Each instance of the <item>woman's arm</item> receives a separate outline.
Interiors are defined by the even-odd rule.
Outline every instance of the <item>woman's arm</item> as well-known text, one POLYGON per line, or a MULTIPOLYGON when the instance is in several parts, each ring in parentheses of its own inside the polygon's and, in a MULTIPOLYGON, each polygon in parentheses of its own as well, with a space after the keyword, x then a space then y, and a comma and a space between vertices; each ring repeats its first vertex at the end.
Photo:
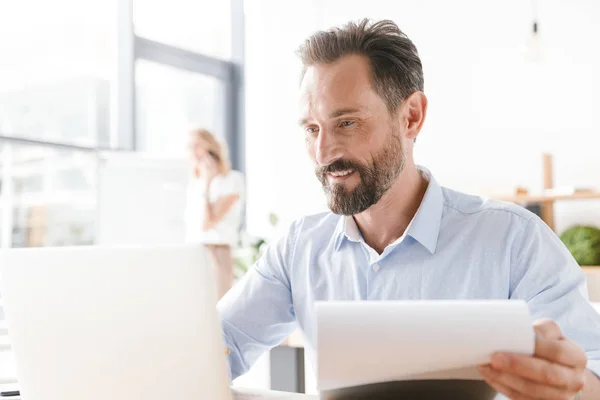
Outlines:
POLYGON ((210 203, 209 196, 207 195, 204 202, 205 212, 204 214, 205 216, 202 229, 205 231, 211 229, 220 222, 222 218, 226 215, 238 199, 239 199, 240 195, 236 193, 220 197, 215 203, 210 203))
MULTIPOLYGON (((202 225, 202 230, 206 231, 217 225, 230 210, 235 203, 240 197, 240 193, 233 193, 225 194, 219 197, 216 202, 212 203, 210 201, 210 188, 214 178, 218 175, 218 168, 214 158, 207 157, 203 159, 200 167, 205 180, 205 184, 204 215, 204 219, 202 225)), ((225 182, 218 182, 222 185, 225 182)))

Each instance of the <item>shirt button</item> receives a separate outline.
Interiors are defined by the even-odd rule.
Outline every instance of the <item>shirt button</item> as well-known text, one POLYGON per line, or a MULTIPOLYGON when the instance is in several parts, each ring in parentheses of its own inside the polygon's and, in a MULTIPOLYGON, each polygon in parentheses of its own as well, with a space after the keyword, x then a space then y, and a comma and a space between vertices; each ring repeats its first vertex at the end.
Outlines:
POLYGON ((378 270, 379 272, 380 266, 378 264, 374 264, 372 267, 373 271, 377 272, 378 270))
POLYGON ((228 355, 230 355, 231 352, 230 349, 226 348, 225 350, 225 354, 228 355))

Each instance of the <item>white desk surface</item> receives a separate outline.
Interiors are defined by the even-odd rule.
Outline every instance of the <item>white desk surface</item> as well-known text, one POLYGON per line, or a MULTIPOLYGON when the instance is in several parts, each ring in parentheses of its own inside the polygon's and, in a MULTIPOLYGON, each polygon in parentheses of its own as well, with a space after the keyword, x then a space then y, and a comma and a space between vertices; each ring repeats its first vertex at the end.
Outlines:
POLYGON ((318 400, 318 396, 274 391, 269 391, 253 389, 236 388, 232 388, 233 398, 235 400, 318 400))
MULTIPOLYGON (((233 400, 318 400, 318 396, 283 392, 263 390, 238 388, 232 388, 233 400)), ((7 400, 21 400, 21 397, 6 397, 7 400)))

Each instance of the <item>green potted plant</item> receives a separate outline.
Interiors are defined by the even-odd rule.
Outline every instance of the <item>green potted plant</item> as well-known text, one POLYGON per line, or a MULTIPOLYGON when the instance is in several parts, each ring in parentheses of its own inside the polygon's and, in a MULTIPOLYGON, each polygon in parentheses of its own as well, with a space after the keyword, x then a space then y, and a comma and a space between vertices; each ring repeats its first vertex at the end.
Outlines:
POLYGON ((235 275, 237 279, 241 279, 248 271, 253 264, 259 259, 263 252, 266 241, 263 239, 249 236, 246 232, 242 232, 243 239, 241 239, 239 248, 236 250, 234 258, 235 270, 235 275))
MULTIPOLYGON (((234 254, 235 274, 237 280, 241 279, 263 254, 268 245, 267 240, 264 238, 251 236, 245 231, 240 232, 240 243, 234 254)), ((278 218, 276 214, 272 213, 269 216, 269 223, 274 229, 278 223, 278 218)))
POLYGON ((559 236, 561 240, 569 250, 575 259, 583 269, 586 275, 589 296, 591 301, 600 301, 600 229, 593 226, 586 226, 578 225, 568 229, 559 236))

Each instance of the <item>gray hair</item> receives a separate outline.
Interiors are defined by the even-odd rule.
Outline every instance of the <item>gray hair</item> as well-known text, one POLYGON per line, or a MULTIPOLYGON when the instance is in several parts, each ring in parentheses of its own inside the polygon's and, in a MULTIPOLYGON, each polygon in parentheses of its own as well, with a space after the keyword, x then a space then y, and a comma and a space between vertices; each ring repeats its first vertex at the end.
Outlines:
POLYGON ((399 107, 403 100, 416 91, 424 91, 424 81, 421 61, 415 45, 398 27, 393 21, 385 20, 373 22, 367 18, 357 22, 351 22, 341 27, 337 27, 326 31, 320 31, 310 36, 297 51, 304 65, 303 76, 308 66, 323 63, 331 63, 347 55, 355 54, 365 56, 370 62, 374 89, 385 102, 389 111, 394 112, 399 107))

